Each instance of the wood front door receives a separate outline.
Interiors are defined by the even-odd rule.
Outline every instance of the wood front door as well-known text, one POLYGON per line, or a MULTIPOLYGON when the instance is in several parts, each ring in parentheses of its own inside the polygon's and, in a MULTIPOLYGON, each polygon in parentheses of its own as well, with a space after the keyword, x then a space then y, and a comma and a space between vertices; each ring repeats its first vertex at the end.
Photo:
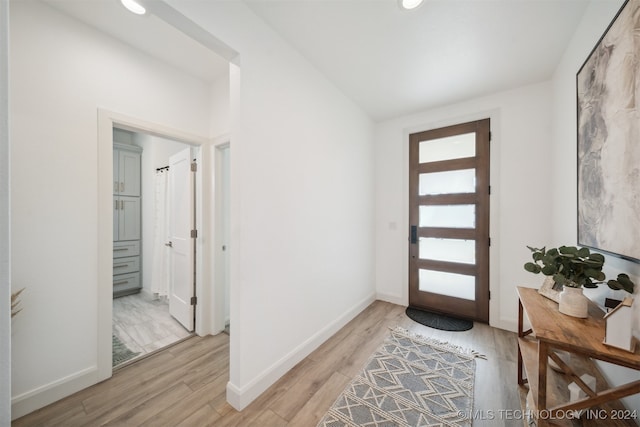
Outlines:
POLYGON ((410 135, 410 186, 409 306, 489 323, 489 187, 490 120, 486 119, 478 121, 416 133, 410 135))

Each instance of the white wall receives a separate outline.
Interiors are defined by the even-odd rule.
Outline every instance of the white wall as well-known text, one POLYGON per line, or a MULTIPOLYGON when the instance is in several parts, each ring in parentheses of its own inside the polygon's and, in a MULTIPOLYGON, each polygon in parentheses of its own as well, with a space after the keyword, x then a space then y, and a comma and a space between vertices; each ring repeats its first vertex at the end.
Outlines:
MULTIPOLYGON (((577 242, 577 199, 576 190, 577 186, 576 93, 576 74, 624 2, 623 0, 605 2, 591 2, 575 34, 553 76, 553 118, 552 149, 549 156, 552 161, 552 170, 554 185, 554 190, 551 195, 553 233, 550 246, 577 242)), ((640 283, 640 265, 610 256, 606 256, 605 272, 608 277, 614 277, 621 272, 628 272, 636 284, 636 302, 638 298, 640 283)), ((636 379, 640 379, 640 372, 602 363, 601 366, 612 384, 617 385, 636 379)), ((600 301, 611 294, 606 286, 600 286, 599 290, 589 294, 600 301)), ((626 406, 631 409, 640 408, 640 396, 636 395, 625 399, 626 406)), ((640 337, 640 304, 635 302, 635 334, 640 337)))
POLYGON ((408 134, 416 132, 490 117, 492 131, 490 178, 492 189, 490 204, 490 231, 492 243, 490 250, 490 325, 515 330, 517 323, 517 298, 515 287, 519 285, 537 286, 542 280, 525 272, 522 267, 530 255, 526 245, 543 244, 550 236, 550 230, 534 225, 546 223, 550 217, 550 210, 547 202, 550 167, 547 154, 550 148, 550 116, 551 88, 549 83, 541 83, 450 106, 379 123, 376 127, 376 287, 379 298, 404 305, 408 303, 408 134))
POLYGON ((231 201, 232 205, 231 298, 231 360, 228 399, 237 408, 242 408, 359 311, 374 298, 373 259, 373 172, 372 123, 360 110, 240 2, 198 2, 170 1, 173 6, 239 53, 231 74, 231 201))
POLYGON ((11 388, 6 385, 11 384, 11 331, 10 308, 10 297, 11 291, 10 278, 10 197, 9 170, 10 166, 8 118, 8 27, 9 3, 2 1, 0 5, 0 311, 1 315, 0 320, 0 384, 4 385, 0 389, 0 425, 5 426, 10 425, 11 388))
POLYGON ((210 127, 211 90, 210 86, 63 15, 43 3, 22 0, 11 3, 11 54, 10 58, 12 181, 12 270, 14 286, 26 287, 20 321, 13 324, 12 369, 13 418, 96 381, 97 346, 98 220, 98 107, 103 108, 197 135, 208 136, 210 127))
POLYGON ((230 119, 230 78, 228 73, 225 73, 214 81, 212 84, 211 121, 210 135, 213 137, 217 137, 229 133, 230 119))

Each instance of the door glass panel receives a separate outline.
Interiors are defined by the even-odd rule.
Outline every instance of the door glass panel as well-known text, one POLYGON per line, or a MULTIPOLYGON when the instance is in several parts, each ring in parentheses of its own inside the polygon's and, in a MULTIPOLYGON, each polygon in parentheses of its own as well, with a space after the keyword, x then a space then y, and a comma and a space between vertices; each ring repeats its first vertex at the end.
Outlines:
POLYGON ((437 227, 460 228, 475 228, 475 205, 421 205, 419 208, 419 227, 437 227))
POLYGON ((476 244, 475 240, 446 239, 438 238, 419 238, 419 259, 425 259, 470 264, 475 264, 476 260, 475 254, 476 244))
POLYGON ((434 195, 443 194, 466 193, 474 193, 476 190, 475 180, 476 174, 476 169, 465 169, 463 170, 455 170, 442 172, 426 173, 420 174, 419 179, 419 195, 434 195))
POLYGON ((419 269, 419 290, 468 300, 475 300, 475 276, 471 276, 453 273, 449 273, 431 270, 419 269))
POLYGON ((475 146, 475 133, 469 133, 465 134, 448 137, 419 142, 419 163, 424 163, 471 157, 475 157, 476 153, 475 146))

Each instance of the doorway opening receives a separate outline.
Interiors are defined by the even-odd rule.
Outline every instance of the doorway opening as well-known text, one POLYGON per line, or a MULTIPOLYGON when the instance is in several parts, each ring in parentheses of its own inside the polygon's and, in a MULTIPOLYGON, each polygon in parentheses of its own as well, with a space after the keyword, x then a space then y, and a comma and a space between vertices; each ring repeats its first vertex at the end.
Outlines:
POLYGON ((197 228, 195 207, 199 194, 195 185, 195 175, 200 151, 197 147, 165 137, 113 127, 114 224, 113 233, 113 339, 112 362, 114 367, 121 366, 174 344, 192 336, 195 328, 196 279, 195 238, 197 228))
POLYGON ((413 307, 489 323, 489 223, 490 119, 471 122, 417 133, 410 134, 409 201, 410 240, 409 247, 409 305, 413 307))

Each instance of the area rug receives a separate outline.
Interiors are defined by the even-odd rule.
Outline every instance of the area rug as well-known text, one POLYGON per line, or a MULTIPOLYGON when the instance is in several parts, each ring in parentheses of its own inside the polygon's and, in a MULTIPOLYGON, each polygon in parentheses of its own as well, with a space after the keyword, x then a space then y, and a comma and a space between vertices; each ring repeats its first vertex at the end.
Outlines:
POLYGON ((402 328, 394 328, 383 344, 372 356, 363 369, 345 389, 319 423, 317 427, 394 426, 415 427, 432 426, 469 426, 473 423, 470 417, 472 409, 476 358, 485 356, 449 344, 410 333, 402 328))
POLYGON ((115 335, 112 335, 112 366, 114 367, 126 361, 131 359, 139 354, 139 353, 131 351, 125 344, 121 342, 119 338, 115 335))
POLYGON ((423 325, 441 330, 450 331, 464 331, 472 329, 473 325, 473 322, 468 320, 460 319, 444 315, 423 310, 407 307, 406 312, 407 316, 413 320, 423 325))

